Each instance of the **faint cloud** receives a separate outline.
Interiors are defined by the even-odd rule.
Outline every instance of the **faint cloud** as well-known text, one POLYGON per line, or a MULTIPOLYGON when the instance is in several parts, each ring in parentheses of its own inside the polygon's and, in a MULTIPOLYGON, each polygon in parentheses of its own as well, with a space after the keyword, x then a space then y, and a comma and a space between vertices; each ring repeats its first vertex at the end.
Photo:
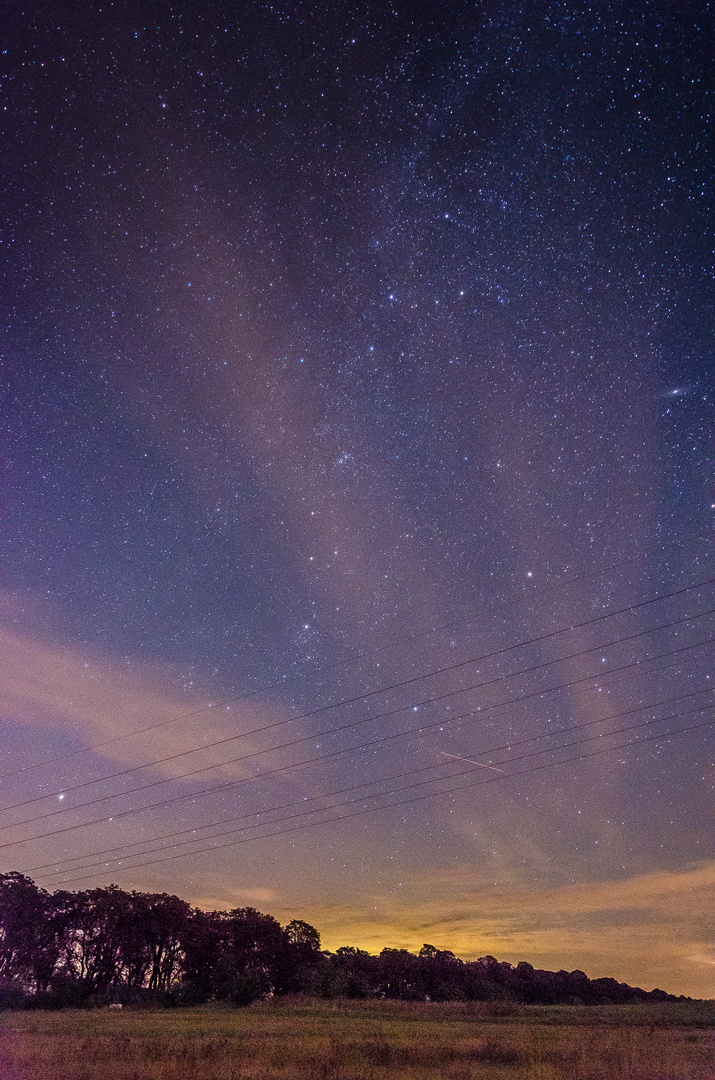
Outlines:
POLYGON ((311 913, 329 949, 348 942, 375 951, 387 946, 418 950, 424 941, 451 950, 466 960, 490 953, 513 964, 523 959, 546 969, 584 969, 590 977, 609 976, 647 989, 657 985, 670 992, 699 996, 711 996, 713 987, 703 978, 703 968, 713 963, 706 927, 712 923, 712 898, 715 885, 715 861, 683 870, 646 873, 615 881, 598 881, 555 887, 513 882, 505 887, 486 882, 478 869, 468 866, 441 868, 407 877, 400 896, 368 896, 351 907, 331 907, 311 913))
MULTIPOLYGON (((249 736, 228 744, 203 749, 203 745, 232 737, 280 718, 285 706, 267 708, 241 702, 234 703, 230 709, 210 707, 206 697, 194 695, 188 699, 171 686, 177 672, 140 665, 128 668, 90 652, 52 645, 31 634, 0 628, 0 707, 9 723, 32 727, 56 740, 48 747, 57 758, 57 734, 72 740, 67 753, 97 744, 94 755, 122 765, 137 766, 153 760, 195 750, 190 756, 162 762, 151 767, 161 776, 174 779, 191 770, 217 766, 210 775, 214 778, 241 777, 254 773, 253 763, 227 762, 227 758, 243 756, 262 749, 267 744, 249 736)), ((18 762, 17 779, 21 779, 24 768, 33 761, 18 762)))

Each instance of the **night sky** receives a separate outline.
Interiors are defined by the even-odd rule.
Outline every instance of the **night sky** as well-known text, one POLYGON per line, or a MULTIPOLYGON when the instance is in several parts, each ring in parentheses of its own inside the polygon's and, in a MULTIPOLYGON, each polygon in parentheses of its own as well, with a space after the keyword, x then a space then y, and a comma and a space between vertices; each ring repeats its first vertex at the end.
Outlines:
POLYGON ((712 704, 713 564, 709 554, 712 381, 707 182, 711 179, 704 92, 712 28, 705 3, 513 2, 155 3, 10 2, 3 5, 6 253, 3 284, 4 576, 2 588, 1 871, 20 870, 48 889, 108 885, 175 893, 204 908, 247 906, 316 925, 326 947, 447 947, 466 959, 484 955, 712 997, 712 704))

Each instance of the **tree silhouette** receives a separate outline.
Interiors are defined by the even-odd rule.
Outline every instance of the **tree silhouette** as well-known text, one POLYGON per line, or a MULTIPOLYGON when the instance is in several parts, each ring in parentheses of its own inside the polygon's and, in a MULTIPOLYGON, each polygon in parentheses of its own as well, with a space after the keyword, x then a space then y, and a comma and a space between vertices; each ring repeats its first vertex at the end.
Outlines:
POLYGON ((46 1005, 81 1004, 85 1001, 147 996, 187 1003, 224 1000, 245 1006, 263 995, 302 992, 331 996, 398 998, 408 1000, 461 1000, 555 1004, 599 1004, 673 1000, 661 990, 647 992, 607 978, 591 980, 581 971, 543 971, 524 961, 515 967, 489 956, 465 963, 450 952, 425 943, 417 956, 404 949, 384 948, 378 957, 349 945, 332 953, 321 951, 319 932, 304 920, 293 919, 284 929, 275 918, 250 907, 224 912, 202 912, 174 895, 124 891, 115 885, 73 893, 61 891, 51 895, 19 872, 0 874, 0 1007, 17 1007, 27 1001, 46 1005))

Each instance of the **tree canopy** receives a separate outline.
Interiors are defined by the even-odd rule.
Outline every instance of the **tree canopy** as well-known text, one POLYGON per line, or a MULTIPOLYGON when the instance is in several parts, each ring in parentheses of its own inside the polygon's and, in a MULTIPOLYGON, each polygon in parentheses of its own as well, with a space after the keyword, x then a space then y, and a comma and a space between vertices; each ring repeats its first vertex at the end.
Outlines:
POLYGON ((59 1007, 90 1002, 128 1002, 145 998, 177 1004, 224 1000, 243 1006, 265 995, 303 992, 321 996, 380 997, 408 1000, 460 1000, 568 1004, 601 1004, 668 1000, 671 996, 658 989, 649 992, 606 978, 591 980, 582 971, 543 971, 523 961, 515 966, 489 956, 465 962, 450 952, 425 943, 417 955, 403 949, 385 948, 377 957, 353 946, 343 946, 334 953, 322 950, 318 930, 298 918, 282 927, 275 918, 250 907, 224 911, 203 911, 168 893, 127 892, 114 885, 82 891, 49 893, 21 873, 0 874, 0 1007, 59 1007))

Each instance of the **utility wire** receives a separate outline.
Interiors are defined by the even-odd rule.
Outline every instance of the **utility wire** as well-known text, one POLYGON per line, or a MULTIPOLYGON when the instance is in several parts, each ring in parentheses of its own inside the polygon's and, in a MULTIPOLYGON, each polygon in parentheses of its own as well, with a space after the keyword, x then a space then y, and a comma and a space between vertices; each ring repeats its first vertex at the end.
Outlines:
MULTIPOLYGON (((264 773, 231 781, 205 789, 180 795, 141 807, 112 813, 113 820, 142 813, 148 810, 167 807, 172 804, 189 799, 193 800, 204 794, 211 794, 219 790, 259 779, 263 779, 274 774, 322 761, 345 753, 370 749, 376 745, 409 735, 418 735, 444 724, 462 721, 479 713, 478 719, 484 719, 487 714, 501 708, 520 704, 532 698, 575 686, 647 663, 691 650, 710 643, 711 638, 696 643, 639 660, 610 669, 606 672, 595 673, 552 687, 538 690, 517 699, 509 699, 483 709, 479 708, 463 714, 448 718, 442 718, 429 724, 380 737, 360 746, 341 749, 300 762, 270 770, 264 773)), ((0 845, 0 850, 30 842, 50 836, 55 836, 106 822, 106 817, 102 817, 11 842, 0 845)), ((14 824, 21 825, 32 821, 45 819, 70 810, 81 809, 118 796, 103 796, 89 801, 79 806, 38 816, 14 824)), ((153 784, 121 794, 130 794, 136 790, 142 791, 157 784, 153 784)))
MULTIPOLYGON (((1 813, 75 791, 186 757, 191 754, 222 746, 242 738, 276 729, 294 721, 309 718, 333 709, 363 701, 382 693, 401 688, 432 677, 466 667, 470 664, 501 656, 518 648, 536 644, 568 632, 598 623, 621 614, 641 609, 659 601, 681 595, 712 583, 715 577, 666 594, 550 632, 419 675, 397 683, 299 714, 244 732, 217 740, 149 762, 25 800, 9 804, 1 809, 1 813)), ((250 754, 231 760, 244 760, 362 724, 463 693, 510 678, 535 671, 564 660, 571 659, 663 629, 710 614, 715 608, 705 612, 691 615, 683 619, 621 638, 557 659, 447 693, 330 729, 250 754)), ((126 794, 225 766, 227 761, 183 773, 178 777, 167 778, 119 794, 126 794)), ((14 823, 12 827, 39 819, 35 817, 14 823)), ((69 807, 52 814, 64 813, 81 807, 69 807)), ((90 805, 95 799, 81 805, 90 805)))
MULTIPOLYGON (((29 868, 28 873, 45 868, 78 861, 82 859, 110 854, 117 851, 178 836, 202 831, 249 817, 257 817, 311 801, 379 784, 400 777, 439 768, 445 768, 451 763, 439 762, 379 779, 364 782, 360 784, 283 804, 262 810, 240 814, 228 819, 224 817, 217 821, 164 834, 132 843, 128 843, 86 854, 52 862, 29 868)), ((498 747, 473 752, 487 758, 498 752, 575 730, 579 730, 636 712, 641 712, 712 691, 713 687, 701 690, 626 710, 587 722, 554 729, 526 739, 515 740, 498 747)), ((138 851, 135 855, 145 854, 138 851)))
MULTIPOLYGON (((325 673, 369 657, 382 654, 401 645, 417 641, 443 630, 480 619, 522 604, 525 598, 521 596, 515 600, 489 607, 472 615, 463 616, 438 625, 414 635, 409 635, 382 646, 360 652, 352 656, 266 685, 257 689, 232 696, 191 711, 61 755, 51 755, 45 760, 30 764, 0 775, 0 779, 15 777, 22 773, 55 764, 160 728, 194 718, 213 709, 221 708, 272 690, 285 687, 305 678, 325 673)), ((585 580, 595 577, 639 559, 644 559, 682 545, 706 538, 708 534, 704 532, 690 536, 644 553, 631 556, 616 563, 577 575, 547 587, 532 589, 531 596, 537 599, 585 580)))
MULTIPOLYGON (((203 837, 172 844, 163 844, 153 849, 123 856, 118 856, 113 859, 83 866, 75 867, 63 872, 72 873, 78 870, 94 869, 108 866, 110 862, 117 863, 178 847, 200 843, 226 836, 234 835, 304 817, 309 817, 333 809, 340 809, 358 803, 363 803, 369 800, 375 800, 431 784, 442 783, 467 775, 473 775, 477 769, 463 769, 446 777, 434 777, 355 799, 343 800, 325 807, 303 810, 299 813, 289 815, 267 822, 259 822, 236 829, 226 830, 208 837, 203 837)), ((537 757, 545 753, 552 753, 599 739, 635 730, 668 720, 707 711, 707 705, 699 708, 688 710, 665 717, 650 720, 616 729, 614 731, 591 736, 508 759, 499 764, 508 764, 537 757)), ((689 728, 660 733, 662 738, 679 733, 683 730, 693 730, 689 728)), ((335 792, 314 798, 326 798, 336 794, 346 793, 353 789, 344 789, 344 792, 335 792)), ((413 771, 400 774, 395 774, 395 778, 413 775, 413 771)), ((199 853, 212 850, 212 845, 200 849, 199 853)), ((386 783, 389 778, 372 783, 386 783)), ((41 878, 50 877, 54 874, 44 874, 41 878)), ((299 801, 286 806, 300 805, 299 801)), ((637 745, 634 740, 627 745, 637 745)), ((356 785, 357 789, 364 785, 356 785)), ((375 811, 382 807, 376 806, 375 811)), ((424 770, 414 770, 415 773, 424 770)), ((434 795, 441 793, 433 791, 434 795)), ((260 839, 260 835, 253 838, 260 839)), ((504 774, 506 777, 513 774, 504 774)))
MULTIPOLYGON (((715 720, 710 720, 703 723, 661 734, 657 734, 568 758, 535 766, 519 772, 490 777, 483 780, 460 785, 437 792, 432 792, 376 807, 368 807, 352 813, 317 822, 309 822, 286 829, 231 841, 225 844, 215 845, 196 851, 180 853, 126 867, 115 867, 115 872, 138 869, 147 866, 237 846, 257 840, 263 840, 276 836, 281 836, 326 824, 334 824, 357 817, 445 795, 484 784, 507 779, 512 779, 552 767, 582 760, 617 750, 632 748, 646 742, 676 736, 715 725, 715 720)), ((67 879, 52 884, 65 885, 84 880, 95 875, 84 875, 80 877, 67 879)), ((467 771, 472 775, 477 769, 467 771)))
MULTIPOLYGON (((61 865, 109 855, 120 850, 126 853, 109 861, 113 862, 142 857, 167 848, 166 841, 190 833, 200 832, 253 817, 259 817, 320 800, 391 782, 395 780, 454 764, 439 762, 331 791, 252 812, 248 812, 195 827, 186 828, 162 835, 32 867, 24 872, 31 873, 52 867, 58 872, 61 865), (125 849, 162 841, 158 848, 130 853, 125 849)), ((475 751, 478 755, 490 758, 500 752, 570 732, 583 730, 633 713, 642 712, 706 693, 713 693, 715 688, 708 688, 626 710, 590 721, 559 728, 526 739, 514 740, 507 744, 491 749, 475 751)), ((707 706, 648 720, 639 724, 601 733, 592 738, 610 737, 621 732, 703 711, 707 706)), ((198 843, 224 835, 231 835, 236 829, 179 842, 182 844, 198 843)), ((533 751, 531 756, 555 752, 571 744, 562 744, 533 751)), ((434 783, 463 774, 459 773, 446 777, 434 777, 424 783, 434 783)), ((90 868, 95 864, 87 866, 67 867, 64 873, 90 868)), ((246 829, 270 825, 275 822, 257 822, 246 829)), ((389 793, 379 792, 364 798, 378 798, 389 793)), ((499 760, 499 766, 521 758, 499 760)), ((318 813, 326 808, 318 807, 305 813, 318 813)))

